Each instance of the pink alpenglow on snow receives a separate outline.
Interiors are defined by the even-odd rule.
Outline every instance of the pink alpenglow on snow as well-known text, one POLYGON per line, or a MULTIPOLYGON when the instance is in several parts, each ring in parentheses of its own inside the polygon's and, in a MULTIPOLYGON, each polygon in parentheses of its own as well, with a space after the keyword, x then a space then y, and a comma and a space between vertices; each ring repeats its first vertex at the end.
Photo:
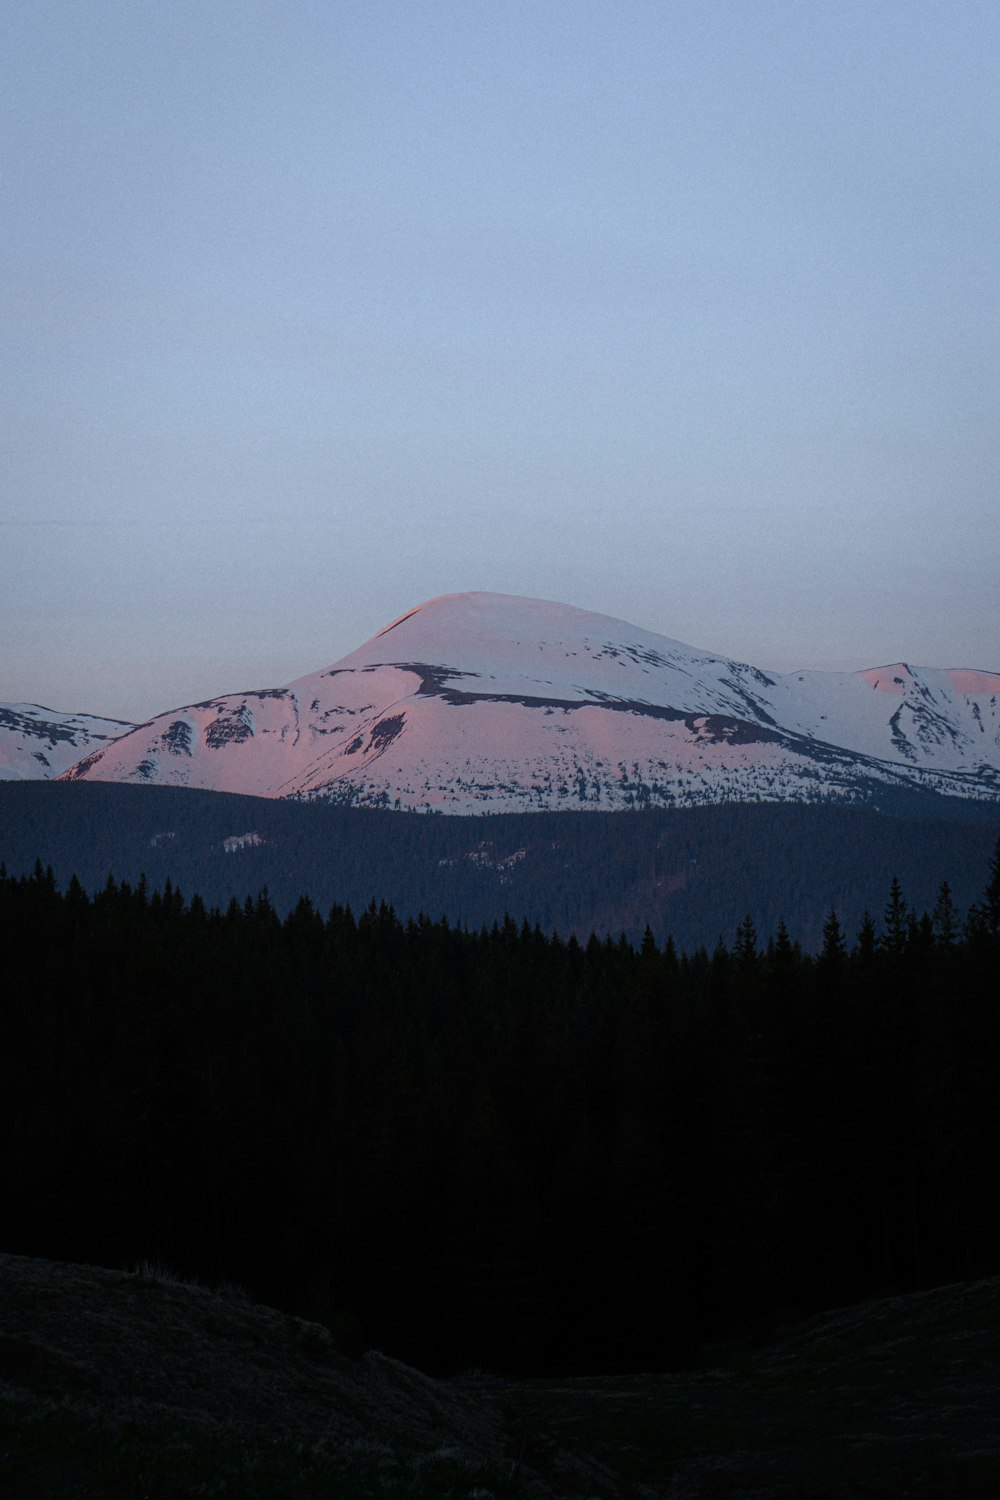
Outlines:
POLYGON ((59 712, 36 704, 0 704, 0 780, 34 780, 55 778, 93 750, 109 743, 135 727, 131 724, 85 714, 59 712))
POLYGON ((857 675, 874 689, 883 692, 901 696, 912 679, 909 666, 904 662, 861 671, 857 675))
POLYGON ((931 791, 953 797, 1000 800, 1000 675, 897 665, 860 672, 772 674, 609 617, 554 603, 494 593, 444 595, 408 611, 339 662, 278 688, 228 695, 165 713, 80 760, 66 779, 123 780, 399 808, 432 808, 455 813, 577 808, 606 810, 730 801, 871 801, 891 789, 931 791))
POLYGON ((1000 695, 1000 674, 970 669, 949 669, 947 675, 955 691, 965 695, 973 695, 996 696, 1000 695))

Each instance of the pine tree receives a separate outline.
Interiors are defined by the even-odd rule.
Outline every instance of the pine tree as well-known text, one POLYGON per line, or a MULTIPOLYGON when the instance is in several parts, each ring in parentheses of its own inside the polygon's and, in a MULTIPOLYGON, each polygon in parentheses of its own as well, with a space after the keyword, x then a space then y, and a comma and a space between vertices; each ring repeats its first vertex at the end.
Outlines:
POLYGON ((757 958, 757 936, 755 926, 751 915, 747 914, 737 929, 736 937, 733 952, 738 963, 743 966, 751 966, 757 958))
POLYGON ((788 970, 799 955, 798 944, 793 945, 789 935, 784 919, 779 921, 774 939, 768 943, 768 957, 773 968, 782 971, 788 970))
POLYGON ((831 966, 839 966, 843 961, 846 955, 846 942, 840 922, 835 910, 831 908, 823 927, 823 944, 821 952, 821 958, 824 963, 831 966))
POLYGON ((895 875, 891 884, 889 901, 885 907, 883 932, 881 938, 881 947, 894 958, 901 956, 905 949, 909 927, 909 910, 903 897, 899 880, 895 875))
POLYGON ((877 934, 874 920, 867 910, 863 914, 861 925, 858 932, 854 951, 854 955, 860 963, 866 965, 871 963, 877 951, 877 934))
POLYGON ((953 899, 949 883, 944 881, 939 890, 932 917, 934 935, 939 945, 945 948, 951 948, 958 939, 960 931, 959 913, 953 899))
POLYGON ((1000 934, 1000 836, 998 838, 990 866, 990 877, 984 895, 984 899, 981 910, 983 915, 986 931, 992 935, 1000 934))

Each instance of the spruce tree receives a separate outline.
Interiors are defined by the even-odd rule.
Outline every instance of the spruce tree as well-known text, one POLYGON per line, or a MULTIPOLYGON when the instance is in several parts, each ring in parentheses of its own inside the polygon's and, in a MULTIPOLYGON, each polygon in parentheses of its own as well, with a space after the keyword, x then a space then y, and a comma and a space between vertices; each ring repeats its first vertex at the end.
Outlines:
POLYGON ((842 928, 839 919, 835 910, 831 908, 823 927, 823 944, 821 952, 821 960, 828 965, 840 965, 846 955, 846 944, 842 928))
POLYGON ((998 837, 990 865, 990 877, 984 895, 982 910, 987 932, 994 936, 1000 933, 1000 837, 998 837))
POLYGON ((958 939, 960 930, 960 917, 948 882, 944 881, 940 887, 932 916, 933 931, 935 938, 939 945, 945 948, 951 948, 958 939))
POLYGON ((863 913, 861 925, 858 932, 854 951, 854 955, 860 963, 867 965, 871 963, 875 956, 877 949, 877 934, 874 919, 867 910, 863 913))
POLYGON ((889 900, 885 908, 881 947, 893 958, 899 958, 905 950, 909 928, 909 910, 903 897, 899 880, 895 875, 891 884, 889 900))

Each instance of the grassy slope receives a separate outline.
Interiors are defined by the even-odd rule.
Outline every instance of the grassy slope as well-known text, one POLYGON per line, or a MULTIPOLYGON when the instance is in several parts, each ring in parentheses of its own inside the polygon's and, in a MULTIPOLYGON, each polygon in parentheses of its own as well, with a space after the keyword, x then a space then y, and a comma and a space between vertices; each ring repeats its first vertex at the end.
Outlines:
POLYGON ((481 1478, 488 1483, 505 1470, 497 1416, 482 1402, 378 1355, 352 1361, 335 1351, 328 1330, 225 1293, 179 1283, 156 1273, 129 1274, 17 1257, 0 1257, 0 1495, 119 1500, 172 1496, 343 1497, 467 1494, 481 1478))
POLYGON ((536 1382, 509 1393, 508 1409, 525 1424, 527 1457, 539 1461, 532 1444, 547 1440, 555 1450, 583 1449, 612 1468, 625 1495, 666 1495, 672 1500, 739 1500, 745 1497, 821 1500, 892 1496, 994 1500, 1000 1493, 1000 1278, 840 1310, 785 1331, 769 1348, 755 1353, 732 1351, 724 1366, 693 1375, 536 1382))
POLYGON ((326 1330, 222 1292, 180 1284, 157 1274, 132 1274, 0 1256, 0 1494, 51 1500, 130 1500, 196 1496, 355 1499, 392 1496, 440 1500, 507 1496, 623 1500, 736 1500, 741 1497, 829 1500, 878 1496, 995 1497, 1000 1489, 1000 1279, 847 1309, 798 1326, 758 1353, 734 1350, 716 1367, 693 1374, 526 1382, 437 1382, 375 1354, 357 1362, 337 1353, 326 1330))

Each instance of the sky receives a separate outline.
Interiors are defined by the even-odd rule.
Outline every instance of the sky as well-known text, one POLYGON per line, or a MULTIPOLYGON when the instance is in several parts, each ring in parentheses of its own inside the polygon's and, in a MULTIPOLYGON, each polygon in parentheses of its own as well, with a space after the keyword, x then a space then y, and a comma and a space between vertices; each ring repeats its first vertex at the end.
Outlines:
POLYGON ((1000 7, 990 0, 146 0, 7 0, 0 23, 0 699, 135 719, 216 694, 283 683, 338 659, 402 612, 437 594, 479 589, 561 600, 771 669, 856 668, 895 661, 1000 670, 1000 252, 1000 7))

